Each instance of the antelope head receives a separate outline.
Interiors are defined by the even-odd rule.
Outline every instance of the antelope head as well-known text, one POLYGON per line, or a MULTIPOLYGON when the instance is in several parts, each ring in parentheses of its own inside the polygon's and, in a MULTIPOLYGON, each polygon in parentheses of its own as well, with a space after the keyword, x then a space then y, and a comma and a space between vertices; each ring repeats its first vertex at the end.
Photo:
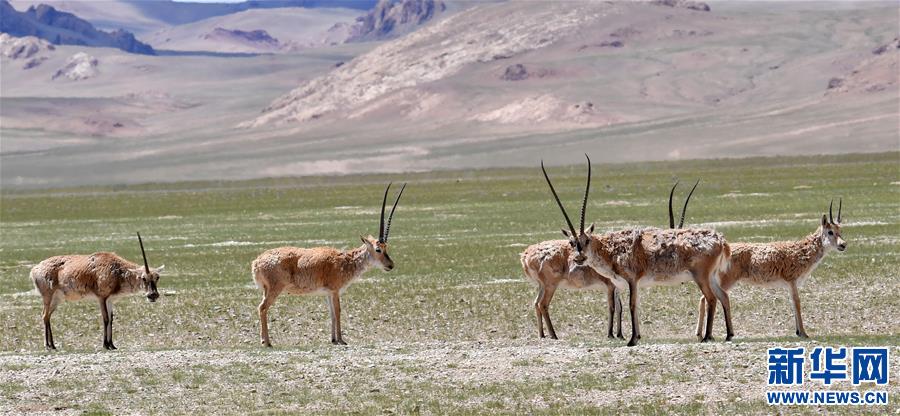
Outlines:
POLYGON ((154 302, 160 297, 157 286, 160 277, 160 273, 165 267, 164 265, 157 268, 150 269, 140 234, 137 233, 142 254, 144 267, 131 271, 141 277, 141 287, 145 290, 147 298, 150 302, 154 302))
POLYGON ((388 218, 387 223, 385 223, 385 209, 387 198, 391 184, 389 183, 385 191, 381 211, 379 231, 379 237, 376 239, 370 235, 366 237, 360 236, 361 241, 365 244, 367 250, 372 261, 380 266, 385 271, 391 271, 394 267, 394 263, 388 254, 388 248, 387 244, 391 224, 395 209, 405 188, 406 184, 404 183, 395 200, 388 218))
POLYGON ((831 202, 829 208, 829 212, 827 216, 823 215, 821 224, 822 232, 822 242, 824 246, 834 248, 841 252, 846 250, 846 242, 841 236, 841 217, 842 199, 839 199, 839 207, 837 221, 834 220, 833 215, 833 199, 831 202))
POLYGON ((589 157, 585 154, 587 159, 588 167, 587 183, 581 210, 580 225, 577 231, 572 223, 553 186, 542 161, 541 166, 544 176, 549 186, 555 200, 562 212, 568 226, 568 230, 562 229, 563 235, 567 237, 569 243, 575 250, 575 254, 573 260, 577 266, 583 265, 586 259, 586 253, 590 253, 588 249, 591 242, 591 236, 594 230, 594 226, 593 222, 586 230, 585 225, 585 217, 591 178, 591 163, 589 157))

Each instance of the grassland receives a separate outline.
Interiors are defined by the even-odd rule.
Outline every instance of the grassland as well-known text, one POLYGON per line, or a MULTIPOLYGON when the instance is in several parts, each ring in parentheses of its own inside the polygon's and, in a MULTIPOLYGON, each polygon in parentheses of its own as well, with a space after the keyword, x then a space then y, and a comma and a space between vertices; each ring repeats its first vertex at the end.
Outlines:
MULTIPOLYGON (((426 413, 431 414, 493 412, 546 414, 567 413, 805 413, 888 413, 886 408, 839 407, 776 409, 764 405, 766 347, 796 345, 892 345, 892 375, 899 374, 900 306, 900 152, 882 154, 699 161, 596 166, 588 216, 603 231, 634 225, 665 225, 666 194, 674 178, 684 181, 703 178, 688 213, 687 224, 715 227, 731 241, 764 241, 801 238, 814 230, 831 197, 843 197, 847 252, 830 254, 801 290, 809 341, 796 340, 786 292, 739 286, 731 293, 738 337, 731 343, 698 344, 692 337, 698 291, 693 285, 647 289, 642 300, 642 343, 635 349, 605 338, 605 297, 602 292, 560 292, 551 307, 561 341, 537 340, 531 304, 535 291, 522 277, 517 254, 528 244, 558 237, 562 222, 537 169, 519 169, 161 184, 103 188, 79 188, 3 193, 0 215, 0 412, 101 413, 426 413), (394 221, 390 251, 398 267, 392 272, 372 271, 344 292, 344 335, 349 347, 330 346, 326 306, 321 298, 281 296, 270 314, 274 350, 259 347, 255 311, 261 295, 251 282, 248 263, 263 250, 283 245, 355 247, 360 233, 376 233, 378 204, 385 182, 410 181, 394 221), (28 269, 50 255, 110 250, 137 261, 140 257, 134 232, 141 230, 152 265, 166 264, 157 305, 135 296, 118 302, 115 329, 118 352, 102 352, 98 307, 91 301, 63 304, 53 319, 58 352, 43 351, 39 299, 31 290, 28 269)), ((552 169, 563 199, 574 211, 583 185, 583 165, 552 169)), ((894 379, 888 388, 892 404, 900 401, 900 385, 894 379)), ((720 339, 724 329, 719 318, 715 327, 720 339)))

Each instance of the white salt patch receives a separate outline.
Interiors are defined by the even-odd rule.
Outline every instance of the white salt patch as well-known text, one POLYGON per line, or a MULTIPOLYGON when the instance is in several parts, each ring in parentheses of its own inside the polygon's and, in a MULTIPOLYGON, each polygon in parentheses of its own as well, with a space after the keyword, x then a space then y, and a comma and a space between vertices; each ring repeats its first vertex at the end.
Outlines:
POLYGON ((792 188, 796 190, 805 189, 812 189, 812 187, 811 186, 803 185, 799 185, 792 188))
POLYGON ((771 194, 769 193, 748 193, 746 194, 738 192, 731 192, 727 194, 725 194, 720 196, 720 198, 729 198, 746 197, 767 196, 771 196, 771 194))
POLYGON ((607 201, 599 205, 604 206, 627 206, 631 205, 631 203, 627 201, 619 200, 613 200, 611 201, 607 201))

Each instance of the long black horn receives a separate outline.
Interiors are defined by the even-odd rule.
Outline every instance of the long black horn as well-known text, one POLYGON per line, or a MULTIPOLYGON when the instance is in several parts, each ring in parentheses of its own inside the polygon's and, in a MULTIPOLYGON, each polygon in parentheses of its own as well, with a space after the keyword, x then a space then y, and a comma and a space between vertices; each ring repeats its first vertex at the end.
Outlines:
POLYGON ((680 219, 679 225, 678 227, 679 229, 683 227, 683 225, 685 217, 686 209, 688 205, 690 199, 694 191, 698 185, 700 180, 698 179, 694 186, 692 188, 684 204, 680 219))
POLYGON ((833 224, 834 224, 833 215, 832 216, 833 199, 832 199, 829 206, 829 222, 833 224))
POLYGON ((587 182, 582 205, 580 219, 580 232, 584 233, 585 222, 586 210, 586 205, 587 205, 590 186, 591 180, 591 163, 590 159, 586 153, 585 154, 588 165, 588 171, 587 182))
POLYGON ((842 220, 841 219, 842 202, 842 198, 840 198, 839 201, 839 205, 838 220, 838 224, 840 224, 842 220))
POLYGON ((673 212, 673 195, 676 188, 679 183, 677 180, 670 192, 668 206, 668 211, 669 225, 670 229, 674 229, 675 227, 673 212))
POLYGON ((141 237, 139 232, 137 232, 137 237, 138 237, 141 250, 144 264, 145 270, 148 275, 150 274, 150 270, 144 248, 141 237))
POLYGON ((390 183, 386 188, 384 195, 383 200, 380 217, 379 234, 378 239, 380 242, 384 242, 384 236, 385 224, 384 217, 386 201, 388 193, 392 183, 390 183))
POLYGON ((576 243, 578 241, 577 236, 578 236, 572 223, 558 196, 546 171, 544 165, 543 161, 541 161, 541 167, 545 178, 557 203, 563 214, 573 238, 575 238, 576 243))
POLYGON ((390 230, 392 220, 396 207, 405 188, 406 184, 405 182, 402 186, 400 191, 392 207, 392 209, 389 215, 386 227, 384 233, 384 242, 387 242, 390 230))

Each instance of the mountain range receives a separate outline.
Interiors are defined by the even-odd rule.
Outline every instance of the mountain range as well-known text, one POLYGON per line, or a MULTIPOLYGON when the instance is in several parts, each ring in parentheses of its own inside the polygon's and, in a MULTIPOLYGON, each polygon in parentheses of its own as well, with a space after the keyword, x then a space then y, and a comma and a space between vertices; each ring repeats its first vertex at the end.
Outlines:
MULTIPOLYGON (((587 152, 597 162, 613 162, 896 150, 900 106, 896 4, 890 3, 793 3, 656 1, 636 2, 467 2, 406 0, 380 4, 369 11, 328 8, 252 9, 164 28, 179 51, 154 56, 126 53, 117 49, 40 43, 40 39, 0 37, 3 105, 0 114, 0 184, 23 187, 202 179, 235 179, 271 176, 390 172, 505 166, 533 166, 542 158, 548 165, 572 163, 572 157, 587 152), (298 22, 312 12, 342 20, 304 29, 298 22), (337 40, 287 48, 321 35, 323 29, 337 40), (347 42, 361 26, 378 36, 347 42), (216 53, 198 53, 213 44, 231 47, 216 53)), ((139 37, 158 49, 165 37, 153 37, 160 27, 139 37)), ((131 4, 109 2, 110 11, 131 4)))
POLYGON ((34 36, 58 44, 109 47, 117 48, 127 52, 152 55, 156 52, 151 46, 137 40, 132 33, 119 29, 108 32, 96 29, 91 23, 71 13, 60 11, 51 6, 44 4, 30 7, 23 12, 19 12, 6 0, 0 0, 0 32, 7 33, 14 36, 34 36))

